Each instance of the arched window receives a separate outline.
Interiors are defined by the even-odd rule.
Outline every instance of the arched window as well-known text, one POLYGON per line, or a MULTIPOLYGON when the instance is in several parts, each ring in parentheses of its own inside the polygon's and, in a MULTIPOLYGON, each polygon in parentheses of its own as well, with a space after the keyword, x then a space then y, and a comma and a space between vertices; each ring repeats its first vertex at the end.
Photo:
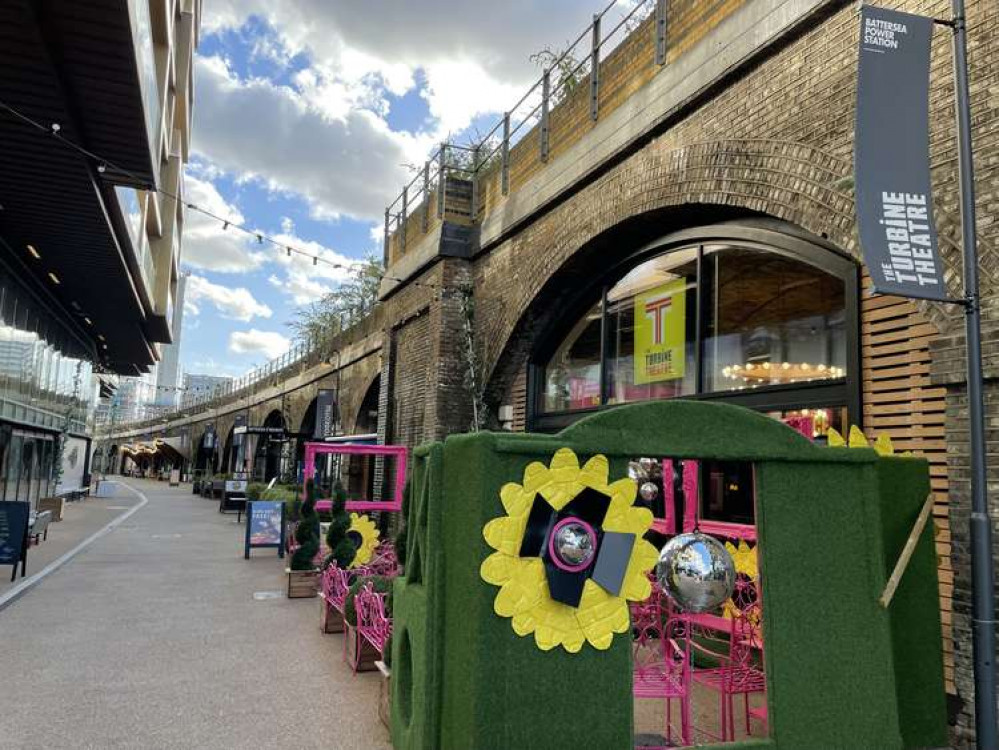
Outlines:
POLYGON ((828 426, 842 427, 848 422, 859 423, 857 303, 858 267, 850 258, 771 225, 757 226, 724 225, 670 235, 640 250, 593 285, 580 313, 542 341, 532 361, 531 429, 557 430, 586 412, 628 402, 670 398, 722 399, 789 419, 798 419, 803 431, 822 435, 828 426))

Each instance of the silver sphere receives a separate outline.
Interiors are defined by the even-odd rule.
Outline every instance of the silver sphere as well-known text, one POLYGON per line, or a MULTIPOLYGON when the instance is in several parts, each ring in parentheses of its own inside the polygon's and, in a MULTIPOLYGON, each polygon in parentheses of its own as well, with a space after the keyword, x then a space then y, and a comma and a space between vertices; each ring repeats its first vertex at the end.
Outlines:
POLYGON ((678 535, 665 544, 661 551, 656 570, 658 581, 665 591, 681 610, 691 613, 701 613, 715 609, 731 597, 735 585, 736 573, 734 562, 730 554, 719 541, 703 533, 693 532, 678 535))
POLYGON ((595 554, 595 540, 583 524, 576 522, 569 522, 558 529, 555 535, 553 547, 556 555, 567 566, 576 567, 588 564, 595 554))
POLYGON ((652 482, 644 482, 640 488, 639 493, 643 501, 648 502, 654 501, 659 496, 659 489, 658 485, 652 482))
POLYGON ((656 475, 659 467, 657 459, 649 458, 639 458, 639 464, 646 477, 652 477, 656 475))

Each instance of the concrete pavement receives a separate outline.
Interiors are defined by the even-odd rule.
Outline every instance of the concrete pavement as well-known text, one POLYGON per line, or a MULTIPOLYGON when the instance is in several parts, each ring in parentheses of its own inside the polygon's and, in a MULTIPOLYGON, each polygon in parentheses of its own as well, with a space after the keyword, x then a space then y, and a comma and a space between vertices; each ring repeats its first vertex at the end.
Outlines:
POLYGON ((377 719, 378 677, 372 674, 353 675, 341 660, 342 636, 320 634, 317 601, 284 599, 284 565, 271 550, 257 550, 248 562, 242 558, 242 526, 217 512, 218 504, 192 495, 188 485, 172 489, 161 483, 129 479, 116 491, 123 507, 144 493, 149 503, 0 612, 0 670, 5 688, 0 693, 0 749, 95 748, 307 748, 383 750, 390 748, 387 733, 377 719), (254 592, 283 592, 278 598, 255 600, 254 592))

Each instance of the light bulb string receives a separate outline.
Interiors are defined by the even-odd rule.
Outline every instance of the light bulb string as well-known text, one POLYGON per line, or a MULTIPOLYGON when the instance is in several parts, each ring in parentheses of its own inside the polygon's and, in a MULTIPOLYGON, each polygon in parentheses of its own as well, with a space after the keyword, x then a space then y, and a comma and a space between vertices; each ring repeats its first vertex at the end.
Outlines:
MULTIPOLYGON (((33 128, 54 138, 67 147, 83 155, 98 165, 98 171, 103 174, 108 170, 124 175, 137 183, 145 185, 142 189, 159 194, 183 204, 186 208, 216 221, 223 225, 223 232, 231 228, 257 240, 258 244, 267 243, 286 252, 289 256, 295 254, 312 260, 314 267, 320 263, 335 269, 351 271, 356 269, 356 265, 348 264, 332 261, 283 241, 226 217, 221 216, 186 200, 174 193, 156 185, 149 185, 143 178, 71 140, 61 134, 61 127, 57 122, 47 126, 0 100, 0 109, 4 110, 33 128)), ((436 289, 440 287, 438 283, 404 279, 383 274, 382 279, 399 283, 436 289)))

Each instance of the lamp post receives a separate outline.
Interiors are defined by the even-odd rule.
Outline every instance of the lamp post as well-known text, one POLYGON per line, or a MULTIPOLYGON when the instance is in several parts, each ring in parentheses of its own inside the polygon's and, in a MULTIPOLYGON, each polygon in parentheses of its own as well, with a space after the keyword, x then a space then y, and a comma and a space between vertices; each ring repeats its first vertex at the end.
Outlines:
POLYGON ((980 297, 979 290, 972 138, 967 53, 967 26, 964 0, 952 0, 953 55, 958 141, 958 160, 961 197, 961 210, 967 367, 967 395, 969 414, 971 466, 971 506, 970 529, 972 579, 972 638, 974 663, 976 745, 984 750, 995 750, 997 746, 997 720, 995 658, 995 595, 991 520, 988 508, 984 419, 980 297))

